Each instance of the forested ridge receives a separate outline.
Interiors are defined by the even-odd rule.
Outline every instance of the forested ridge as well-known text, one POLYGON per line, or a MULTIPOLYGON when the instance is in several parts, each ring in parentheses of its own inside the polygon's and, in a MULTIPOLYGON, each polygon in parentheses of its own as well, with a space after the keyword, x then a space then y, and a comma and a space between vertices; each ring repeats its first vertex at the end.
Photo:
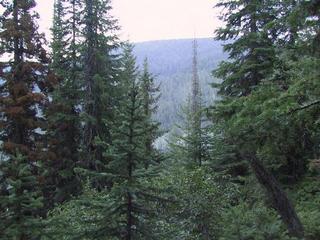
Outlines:
MULTIPOLYGON (((180 105, 184 105, 191 91, 192 69, 192 45, 193 39, 176 39, 174 40, 164 40, 141 42, 135 43, 134 53, 137 58, 137 65, 142 65, 145 58, 148 59, 150 70, 155 76, 155 83, 160 85, 161 96, 158 103, 159 108, 155 115, 155 119, 161 123, 161 128, 165 130, 170 130, 179 120, 180 105)), ((211 71, 218 66, 219 62, 226 59, 227 54, 223 53, 222 41, 216 41, 212 38, 197 38, 198 64, 198 71, 201 90, 203 102, 208 106, 213 103, 216 98, 216 90, 209 85, 213 82, 220 81, 212 76, 211 71)))
MULTIPOLYGON (((162 91, 152 59, 135 57, 134 44, 119 39, 118 32, 120 27, 116 18, 111 15, 112 6, 110 0, 55 0, 51 40, 46 40, 38 30, 39 15, 34 11, 36 0, 0 0, 0 192, 0 239, 11 240, 66 239, 187 240, 195 239, 244 240, 299 239, 320 240, 320 164, 319 155, 320 133, 319 129, 320 101, 320 4, 318 0, 302 1, 220 0, 216 7, 220 9, 220 18, 225 24, 215 32, 214 41, 222 42, 224 51, 218 65, 212 67, 212 94, 219 94, 212 103, 206 99, 203 86, 203 64, 212 62, 201 60, 201 40, 188 40, 190 54, 183 56, 191 63, 185 71, 190 89, 173 126, 171 122, 163 128, 157 117, 162 91), (164 128, 172 130, 167 138, 167 149, 158 149, 155 142, 165 133, 164 128)), ((161 54, 159 64, 167 60, 161 54)))

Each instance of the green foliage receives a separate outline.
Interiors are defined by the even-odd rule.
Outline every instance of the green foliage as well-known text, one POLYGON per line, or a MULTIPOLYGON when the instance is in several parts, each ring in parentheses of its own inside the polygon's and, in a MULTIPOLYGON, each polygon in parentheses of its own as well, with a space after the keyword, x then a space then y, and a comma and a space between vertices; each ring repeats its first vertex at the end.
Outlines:
MULTIPOLYGON (((226 97, 214 107, 212 114, 213 120, 220 130, 215 126, 213 130, 216 139, 214 148, 218 154, 213 154, 213 158, 219 158, 215 162, 232 167, 235 174, 242 174, 247 172, 241 156, 249 152, 255 153, 286 183, 292 183, 302 178, 306 171, 307 160, 319 152, 314 148, 318 143, 318 134, 317 127, 318 121, 317 104, 311 104, 317 101, 319 95, 317 84, 319 73, 315 71, 319 65, 319 60, 308 53, 306 45, 302 32, 297 32, 297 28, 304 29, 297 17, 305 16, 305 5, 286 2, 279 5, 280 9, 295 9, 292 13, 288 11, 278 19, 274 18, 278 13, 276 4, 267 6, 265 1, 258 5, 255 1, 249 3, 241 2, 223 1, 217 5, 227 7, 227 11, 223 18, 227 23, 226 27, 217 31, 217 38, 225 40, 231 39, 242 33, 235 41, 226 45, 225 50, 228 51, 233 62, 223 64, 215 71, 224 81, 220 86, 220 93, 226 97), (240 60, 243 54, 257 53, 262 54, 259 50, 262 45, 265 49, 276 50, 277 54, 273 54, 271 65, 263 66, 264 71, 269 71, 262 74, 259 70, 261 66, 248 66, 246 61, 250 56, 245 57, 244 61, 240 60), (253 27, 249 23, 256 25, 254 33, 270 39, 279 40, 272 44, 267 42, 263 45, 252 44, 258 39, 253 37, 253 41, 246 41, 242 39, 251 38, 250 31, 253 27), (241 94, 237 97, 231 98, 227 96, 236 96, 227 87, 234 88, 238 86, 242 88, 247 88, 247 84, 251 84, 252 76, 261 75, 251 88, 246 90, 248 94, 241 94), (218 144, 228 144, 233 147, 225 150, 225 158, 223 152, 217 148, 218 144), (285 32, 280 24, 287 24, 292 31, 285 32), (267 15, 256 16, 257 7, 267 15), (296 110, 304 106, 308 106, 305 111, 296 110), (294 43, 293 38, 295 42, 296 53, 291 50, 294 43), (298 50, 302 55, 298 59, 296 55, 298 50), (242 73, 251 79, 241 77, 242 73), (246 13, 249 18, 243 18, 246 13), (270 34, 277 31, 281 31, 276 34, 270 34), (240 12, 239 6, 244 7, 240 12), (245 51, 251 48, 254 51, 245 51), (232 83, 232 78, 237 83, 232 83)), ((310 34, 316 31, 311 27, 305 27, 310 34)))
POLYGON ((297 206, 297 210, 300 217, 305 227, 305 233, 306 239, 314 240, 319 238, 320 234, 320 229, 319 224, 317 224, 320 214, 319 210, 320 196, 320 189, 318 183, 317 185, 318 180, 318 176, 309 176, 295 188, 296 190, 293 195, 295 199, 297 206))
POLYGON ((39 215, 43 206, 43 199, 38 179, 40 176, 35 175, 32 168, 29 163, 28 158, 18 153, 17 156, 11 156, 9 161, 0 162, 1 172, 4 176, 4 180, 1 184, 2 191, 0 197, 0 238, 5 240, 14 239, 28 239, 42 235, 43 222, 39 215))
POLYGON ((46 213, 43 196, 45 151, 45 134, 46 120, 43 115, 48 99, 48 94, 57 80, 48 67, 49 60, 45 50, 45 39, 38 31, 37 21, 40 16, 33 10, 37 3, 32 0, 22 0, 18 1, 0 1, 1 8, 0 29, 0 77, 1 81, 0 92, 0 150, 3 157, 0 161, 0 239, 28 239, 37 238, 41 235, 42 219, 46 213))
MULTIPOLYGON (((291 207, 291 214, 285 214, 286 208, 281 208, 280 191, 274 192, 277 179, 282 183, 289 185, 294 185, 303 180, 307 172, 307 165, 309 160, 319 155, 318 146, 319 137, 318 124, 319 115, 317 78, 319 79, 318 67, 319 61, 312 51, 314 42, 318 32, 313 17, 319 6, 308 3, 304 3, 293 1, 284 1, 280 3, 267 1, 222 1, 217 5, 226 9, 220 17, 226 22, 226 26, 221 28, 217 32, 217 39, 224 40, 234 40, 224 46, 229 55, 230 61, 222 63, 214 72, 216 77, 222 78, 222 83, 216 86, 223 97, 219 103, 212 107, 210 113, 215 126, 212 127, 212 135, 216 140, 213 144, 213 168, 220 170, 226 170, 234 176, 248 176, 247 160, 259 182, 263 185, 268 192, 272 205, 287 225, 289 233, 302 238, 303 230, 295 211, 291 207), (260 161, 260 171, 252 160, 253 155, 260 161), (290 226, 286 217, 297 223, 290 226), (269 179, 265 178, 268 173, 263 168, 268 169, 271 173, 269 179), (308 10, 310 5, 316 7, 315 11, 308 10), (291 231, 297 227, 298 231, 291 231)), ((253 239, 260 239, 256 235, 253 239)))
POLYGON ((219 240, 228 240, 249 239, 259 240, 282 239, 280 240, 290 239, 284 229, 285 229, 275 211, 268 208, 262 203, 256 203, 251 206, 245 202, 241 202, 236 205, 231 207, 222 213, 221 222, 226 226, 220 229, 222 230, 219 240))
MULTIPOLYGON (((1 153, 0 164, 0 238, 25 240, 34 239, 70 239, 183 240, 235 239, 249 240, 292 239, 289 235, 312 240, 320 239, 319 217, 320 191, 318 186, 319 176, 320 113, 319 6, 318 1, 245 1, 221 0, 217 7, 224 7, 220 15, 226 26, 217 30, 215 39, 225 41, 224 49, 229 55, 229 59, 222 62, 213 73, 222 80, 214 85, 222 97, 213 107, 202 109, 207 104, 200 104, 200 91, 197 73, 198 67, 202 83, 206 81, 208 64, 215 65, 215 61, 202 58, 209 49, 200 45, 200 60, 198 65, 194 47, 193 82, 193 94, 181 117, 179 127, 172 139, 169 151, 164 155, 153 145, 159 136, 159 123, 154 120, 157 113, 160 86, 153 74, 165 69, 164 78, 171 81, 162 88, 165 99, 160 112, 166 120, 164 127, 171 126, 176 104, 186 92, 187 83, 181 86, 181 79, 191 79, 191 40, 182 41, 181 50, 188 45, 190 59, 184 50, 180 55, 175 42, 164 42, 166 50, 173 46, 172 56, 159 47, 151 58, 150 70, 146 59, 140 73, 133 53, 135 48, 127 43, 123 44, 123 51, 119 51, 118 23, 110 14, 112 9, 110 0, 56 0, 52 33, 52 62, 47 57, 43 46, 44 40, 35 22, 39 15, 32 10, 36 1, 16 0, 12 1, 0 0, 3 12, 0 22, 0 55, 10 60, 0 63, 0 133, 1 153), (84 184, 79 181, 80 176, 87 180, 84 184), (55 74, 48 70, 50 65, 55 74), (171 104, 170 110, 164 109, 171 104)), ((151 43, 142 43, 149 48, 151 43)))
MULTIPOLYGON (((102 227, 105 227, 109 224, 108 228, 106 232, 115 227, 114 223, 115 219, 110 215, 113 210, 111 206, 114 203, 110 193, 106 191, 99 192, 93 189, 88 184, 84 186, 82 195, 56 207, 55 209, 50 212, 46 224, 45 235, 44 239, 61 239, 65 240, 74 239, 106 239, 105 232, 101 232, 102 227)), ((109 240, 114 239, 110 237, 109 240)))
POLYGON ((162 205, 160 204, 158 208, 160 207, 156 224, 161 232, 160 239, 217 239, 221 231, 224 227, 221 217, 223 212, 227 210, 230 205, 236 197, 237 190, 235 186, 229 183, 226 177, 213 174, 208 168, 202 167, 192 169, 183 167, 179 164, 174 166, 167 172, 162 173, 158 178, 154 179, 154 183, 165 194, 161 196, 168 200, 162 205))
MULTIPOLYGON (((117 95, 121 94, 119 88, 119 60, 116 51, 119 47, 119 42, 117 34, 119 29, 117 21, 111 14, 112 8, 110 0, 99 0, 97 1, 89 0, 84 3, 83 17, 80 22, 84 24, 82 31, 83 43, 82 53, 83 61, 83 76, 84 82, 83 89, 84 93, 83 100, 83 117, 84 127, 83 136, 85 139, 82 144, 83 157, 81 161, 83 166, 91 170, 100 171, 100 162, 104 161, 103 156, 103 150, 100 146, 95 144, 95 138, 108 139, 110 128, 103 122, 106 118, 109 122, 114 120, 114 111, 118 106, 117 95)), ((106 141, 111 141, 111 138, 106 141)))
POLYGON ((62 0, 57 0, 54 6, 54 15, 52 31, 53 39, 51 44, 52 52, 52 61, 51 66, 59 79, 59 83, 56 85, 52 94, 50 104, 46 110, 46 116, 48 124, 47 131, 47 137, 48 151, 46 165, 46 175, 45 173, 46 186, 44 191, 46 196, 45 204, 47 208, 52 208, 56 202, 60 203, 70 198, 71 196, 79 193, 81 188, 80 183, 75 175, 74 170, 76 164, 79 160, 78 150, 80 145, 81 125, 80 111, 79 107, 81 103, 81 87, 83 84, 81 80, 81 61, 77 58, 80 54, 80 44, 75 43, 79 40, 75 37, 79 34, 79 30, 75 25, 78 23, 76 15, 81 11, 81 4, 77 1, 69 2, 62 0))
POLYGON ((155 165, 154 150, 149 144, 150 139, 152 140, 157 133, 156 130, 157 125, 152 121, 150 112, 154 103, 149 103, 153 96, 151 91, 142 87, 144 82, 138 82, 138 72, 132 52, 132 45, 125 43, 121 60, 121 69, 119 91, 120 95, 118 97, 119 106, 115 109, 113 122, 106 118, 103 123, 109 127, 109 134, 107 138, 102 138, 96 137, 95 143, 99 148, 103 149, 103 158, 99 163, 99 170, 95 171, 91 170, 78 168, 77 172, 88 177, 92 185, 97 187, 102 192, 97 192, 98 196, 94 202, 84 195, 78 198, 86 202, 87 209, 85 211, 92 212, 91 219, 95 224, 94 226, 82 233, 84 239, 88 238, 103 239, 107 237, 111 239, 115 238, 120 239, 124 238, 129 239, 150 239, 153 235, 150 225, 151 219, 154 215, 155 209, 153 208, 152 201, 157 198, 156 190, 147 184, 150 179, 156 175, 158 170, 155 165), (109 139, 113 139, 111 143, 109 139))
POLYGON ((152 159, 155 155, 151 142, 157 132, 157 124, 152 123, 151 115, 154 96, 152 96, 151 85, 149 76, 146 69, 141 79, 142 82, 138 82, 138 74, 134 57, 132 53, 133 46, 129 45, 125 45, 123 50, 122 61, 122 71, 121 75, 123 96, 121 94, 120 105, 116 112, 116 119, 111 128, 110 135, 113 140, 111 144, 107 145, 105 155, 110 161, 106 166, 106 170, 110 175, 112 180, 113 186, 112 190, 117 198, 115 214, 123 221, 118 222, 118 231, 128 239, 149 239, 153 232, 147 227, 148 223, 148 218, 153 215, 150 202, 156 196, 153 194, 154 190, 147 187, 145 183, 147 179, 151 179, 156 172, 154 165, 156 159, 152 159))
POLYGON ((269 74, 273 65, 274 51, 271 39, 268 38, 268 34, 264 30, 264 25, 275 17, 271 9, 270 10, 268 1, 225 1, 220 1, 216 6, 224 9, 220 17, 227 24, 216 31, 216 39, 225 41, 234 40, 224 45, 224 50, 229 53, 229 61, 222 61, 219 66, 214 72, 215 76, 222 79, 222 83, 219 86, 219 93, 228 96, 245 96, 249 94, 259 82, 269 74))
POLYGON ((149 60, 145 59, 143 70, 139 77, 139 85, 142 96, 143 113, 147 119, 144 123, 144 127, 149 133, 145 136, 145 156, 150 159, 145 164, 146 168, 152 162, 161 162, 161 156, 154 147, 154 143, 160 135, 159 129, 160 123, 154 120, 153 121, 154 116, 157 112, 158 108, 158 102, 160 98, 160 86, 155 86, 155 80, 153 75, 149 72, 148 61, 149 60))
POLYGON ((176 126, 169 141, 169 151, 173 159, 178 162, 183 166, 188 166, 191 168, 204 164, 206 164, 209 158, 209 154, 211 142, 211 138, 208 131, 209 126, 204 117, 204 109, 200 108, 195 114, 192 113, 191 108, 190 102, 189 100, 188 105, 181 107, 180 116, 181 120, 179 125, 176 126), (200 122, 200 126, 195 126, 194 121, 196 113, 196 117, 200 122))

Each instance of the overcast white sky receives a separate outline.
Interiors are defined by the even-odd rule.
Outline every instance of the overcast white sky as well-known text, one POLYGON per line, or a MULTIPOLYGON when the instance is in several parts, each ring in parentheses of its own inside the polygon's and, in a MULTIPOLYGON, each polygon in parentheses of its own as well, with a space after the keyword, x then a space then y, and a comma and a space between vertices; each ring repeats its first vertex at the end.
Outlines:
MULTIPOLYGON (((125 40, 128 39, 134 42, 153 40, 166 39, 193 38, 196 33, 196 37, 213 37, 214 30, 221 24, 218 19, 218 11, 212 7, 217 3, 217 0, 113 0, 112 5, 114 9, 113 14, 119 21, 121 28, 121 38, 125 40)), ((45 31, 47 36, 52 22, 53 6, 54 0, 35 0, 38 4, 37 9, 41 16, 40 23, 41 31, 45 31)))

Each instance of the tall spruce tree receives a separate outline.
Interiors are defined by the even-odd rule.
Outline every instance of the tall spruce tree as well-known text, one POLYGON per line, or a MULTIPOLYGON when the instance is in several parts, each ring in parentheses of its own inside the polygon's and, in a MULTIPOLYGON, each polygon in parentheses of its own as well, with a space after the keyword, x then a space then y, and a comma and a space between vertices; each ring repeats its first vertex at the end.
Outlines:
POLYGON ((54 13, 52 33, 53 37, 51 45, 52 51, 52 68, 60 79, 59 83, 53 91, 51 104, 46 113, 48 120, 48 148, 49 156, 46 166, 47 170, 46 179, 46 186, 45 190, 46 204, 48 208, 52 207, 55 202, 61 203, 63 201, 78 193, 80 189, 79 182, 74 172, 75 165, 79 161, 80 135, 80 120, 81 88, 82 84, 81 79, 81 61, 79 60, 80 52, 76 37, 79 33, 77 16, 74 16, 80 13, 81 4, 75 1, 70 2, 62 0, 56 0, 54 6, 54 13))
POLYGON ((117 85, 117 67, 116 54, 114 50, 118 47, 118 41, 116 32, 119 28, 116 21, 110 14, 112 8, 109 0, 85 0, 84 19, 85 24, 84 33, 85 40, 84 49, 85 54, 84 59, 84 91, 85 95, 84 106, 84 111, 85 123, 83 140, 83 164, 88 168, 94 170, 99 170, 102 159, 102 150, 95 142, 95 138, 106 139, 109 134, 109 130, 106 124, 103 123, 103 119, 107 118, 112 119, 112 110, 115 104, 117 85))
POLYGON ((193 42, 192 51, 193 51, 192 66, 193 73, 192 77, 191 92, 186 106, 182 107, 182 112, 181 116, 183 124, 178 125, 178 133, 171 144, 172 152, 176 157, 174 158, 182 158, 186 165, 190 165, 192 169, 196 166, 200 166, 207 160, 208 154, 209 134, 208 136, 207 131, 208 125, 205 125, 204 113, 203 104, 201 96, 201 88, 199 80, 198 69, 198 64, 197 43, 196 38, 193 42))
POLYGON ((145 129, 150 132, 145 136, 145 154, 147 161, 145 164, 146 169, 149 165, 155 163, 155 162, 159 163, 161 160, 161 155, 155 150, 154 145, 156 138, 159 137, 159 129, 160 123, 156 122, 153 118, 156 112, 158 107, 157 103, 160 97, 160 86, 155 86, 154 79, 153 75, 149 72, 147 59, 144 59, 143 70, 139 77, 139 82, 143 97, 144 114, 147 119, 145 122, 145 129))
POLYGON ((45 158, 44 149, 44 138, 45 120, 43 116, 44 108, 47 103, 47 92, 57 80, 48 69, 49 60, 43 47, 44 41, 43 35, 38 33, 38 27, 36 23, 39 16, 33 9, 36 5, 35 1, 29 0, 0 1, 4 11, 1 18, 0 51, 1 58, 7 60, 0 63, 0 69, 1 87, 0 101, 1 119, 1 150, 6 158, 0 162, 2 179, 1 183, 0 208, 0 219, 1 223, 0 236, 4 239, 33 239, 39 236, 41 231, 40 216, 44 216, 41 188, 44 182, 43 171, 43 162, 45 158))
POLYGON ((202 128, 202 111, 201 92, 199 76, 198 71, 198 63, 197 42, 194 38, 193 45, 193 62, 192 66, 193 70, 192 82, 191 97, 191 112, 192 118, 191 127, 192 125, 191 131, 191 135, 193 139, 190 143, 192 146, 189 147, 193 149, 192 154, 193 161, 200 166, 202 165, 204 154, 203 149, 204 151, 204 143, 202 140, 203 135, 202 128))
POLYGON ((112 160, 108 166, 110 172, 114 177, 114 186, 112 191, 116 194, 118 214, 122 215, 124 218, 123 224, 120 223, 121 229, 121 238, 129 240, 138 239, 151 239, 152 233, 147 225, 151 212, 151 206, 148 200, 152 199, 154 196, 150 190, 144 184, 154 171, 153 168, 144 169, 146 162, 151 163, 149 159, 153 154, 151 152, 146 155, 146 142, 150 137, 150 126, 146 125, 151 121, 151 116, 145 114, 146 109, 144 92, 139 85, 137 68, 135 59, 133 55, 133 46, 127 43, 124 47, 124 52, 122 58, 122 69, 121 80, 124 87, 124 94, 122 97, 120 108, 117 112, 117 122, 113 125, 111 133, 113 141, 108 151, 109 155, 112 160))
POLYGON ((133 46, 129 44, 125 44, 121 59, 120 86, 119 106, 115 110, 115 118, 110 122, 107 117, 103 123, 110 125, 110 135, 107 139, 100 138, 96 138, 96 144, 104 150, 103 154, 104 158, 99 171, 95 171, 82 169, 78 169, 79 172, 89 176, 92 182, 107 182, 112 184, 104 186, 99 186, 102 194, 108 193, 104 197, 100 198, 93 202, 90 198, 80 197, 81 203, 85 203, 83 207, 93 211, 100 209, 103 214, 93 219, 89 219, 91 224, 94 220, 94 227, 81 234, 99 239, 110 238, 134 240, 132 239, 151 239, 153 234, 149 225, 155 211, 150 203, 152 200, 157 199, 154 188, 149 187, 148 180, 155 175, 157 170, 150 164, 146 170, 146 163, 152 163, 150 157, 156 155, 152 152, 146 155, 146 140, 150 138, 150 127, 149 123, 151 122, 150 115, 145 115, 145 108, 144 93, 138 80, 138 70, 136 66, 136 62, 132 52, 133 46), (110 136, 112 140, 110 143, 110 136))
POLYGON ((264 79, 266 75, 270 74, 273 63, 274 49, 266 31, 263 31, 266 24, 276 17, 273 11, 269 7, 270 3, 267 1, 257 1, 259 0, 249 1, 244 0, 238 1, 233 1, 225 0, 217 4, 217 7, 222 7, 226 10, 221 15, 221 19, 226 23, 225 27, 221 28, 216 31, 216 40, 229 41, 224 46, 224 50, 229 53, 229 57, 230 61, 223 61, 215 72, 216 77, 223 79, 221 84, 219 84, 219 93, 228 96, 246 96, 264 79))
POLYGON ((176 165, 188 178, 192 179, 185 182, 182 176, 177 185, 179 186, 181 195, 177 194, 180 210, 176 213, 179 224, 185 224, 188 228, 185 233, 185 238, 192 239, 211 239, 215 234, 215 230, 211 222, 218 214, 214 211, 208 211, 205 206, 207 201, 214 203, 210 195, 214 192, 214 184, 210 185, 211 189, 207 188, 208 181, 206 171, 208 170, 204 166, 208 160, 209 135, 207 134, 209 125, 205 124, 203 104, 201 96, 201 89, 198 72, 198 61, 197 42, 195 38, 192 47, 193 56, 192 61, 192 69, 193 73, 192 78, 191 90, 188 101, 186 106, 182 107, 182 123, 178 128, 178 132, 170 143, 170 153, 174 161, 173 165, 176 165), (191 215, 189 211, 193 212, 191 215))

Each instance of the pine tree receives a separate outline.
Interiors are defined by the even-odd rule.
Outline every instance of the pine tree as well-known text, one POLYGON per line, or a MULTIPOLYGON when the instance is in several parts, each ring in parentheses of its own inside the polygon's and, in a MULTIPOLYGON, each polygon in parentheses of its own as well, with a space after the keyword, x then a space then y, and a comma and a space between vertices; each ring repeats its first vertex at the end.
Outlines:
POLYGON ((182 116, 181 116, 183 124, 179 125, 178 124, 179 132, 175 137, 173 142, 171 145, 172 151, 170 152, 175 152, 176 158, 182 158, 185 163, 191 167, 200 166, 207 160, 208 154, 209 136, 207 132, 208 125, 205 124, 204 113, 203 105, 201 97, 201 89, 199 81, 198 71, 197 54, 197 43, 196 38, 193 42, 193 53, 192 66, 193 72, 191 88, 191 93, 186 106, 182 108, 182 116))
POLYGON ((191 109, 192 119, 191 126, 192 124, 191 135, 194 141, 191 141, 191 146, 190 146, 193 150, 192 157, 194 162, 198 163, 201 167, 204 155, 203 151, 204 149, 202 138, 203 134, 202 129, 202 116, 201 93, 199 80, 198 69, 198 61, 197 46, 197 42, 194 38, 193 45, 193 71, 191 97, 191 109))
POLYGON ((146 169, 154 161, 158 163, 161 161, 161 155, 156 151, 154 147, 154 143, 156 139, 159 135, 159 128, 160 124, 153 119, 158 107, 157 103, 160 97, 159 90, 160 92, 160 86, 155 86, 154 77, 150 73, 148 67, 148 62, 146 58, 144 61, 143 70, 139 78, 139 82, 140 86, 143 96, 144 114, 147 120, 145 122, 145 129, 150 132, 145 136, 145 154, 147 161, 145 164, 146 169))
POLYGON ((259 0, 249 1, 244 0, 238 1, 232 1, 226 0, 217 4, 217 7, 222 7, 227 10, 221 15, 221 19, 226 23, 225 27, 221 28, 216 31, 216 40, 228 41, 232 41, 231 43, 227 42, 224 46, 224 50, 229 53, 229 57, 230 61, 223 61, 220 65, 218 69, 214 71, 216 77, 223 79, 222 83, 218 85, 220 94, 227 96, 246 96, 269 74, 273 65, 273 61, 274 51, 272 41, 268 38, 268 34, 264 29, 267 23, 275 18, 275 14, 270 10, 268 5, 270 5, 268 1, 257 1, 259 0))
POLYGON ((119 215, 124 213, 124 225, 122 225, 123 239, 131 240, 134 239, 149 239, 152 234, 146 225, 148 217, 150 204, 148 202, 148 197, 152 199, 152 192, 143 185, 149 176, 152 169, 145 170, 145 165, 146 161, 151 162, 145 154, 146 136, 149 136, 150 128, 145 128, 148 120, 150 122, 150 116, 145 115, 145 98, 144 93, 139 86, 137 69, 135 65, 135 59, 133 56, 133 47, 129 44, 124 47, 122 66, 123 72, 121 75, 121 79, 126 89, 117 115, 119 124, 115 124, 112 129, 111 134, 113 141, 110 151, 112 154, 109 166, 111 172, 114 176, 114 185, 113 190, 117 195, 119 210, 119 215))
POLYGON ((188 239, 210 239, 215 235, 215 231, 210 222, 218 215, 215 210, 210 212, 205 208, 205 202, 210 201, 213 203, 209 192, 215 188, 208 190, 206 170, 204 166, 208 161, 208 149, 210 138, 207 133, 209 125, 205 122, 203 105, 201 97, 201 89, 198 75, 197 42, 195 38, 192 49, 193 53, 192 65, 193 73, 191 88, 191 93, 186 106, 182 108, 182 114, 181 116, 183 123, 179 128, 180 133, 176 135, 170 145, 171 156, 178 168, 185 172, 186 176, 193 179, 185 182, 183 178, 178 180, 182 181, 178 192, 187 191, 176 199, 181 202, 181 209, 178 214, 178 220, 189 226, 186 234, 188 239), (194 195, 195 188, 200 191, 194 195), (187 211, 194 211, 189 215, 187 211))
POLYGON ((56 78, 48 69, 49 60, 43 47, 44 41, 43 35, 38 33, 36 21, 39 15, 32 10, 35 6, 35 1, 15 0, 11 2, 4 1, 0 2, 5 11, 1 18, 0 55, 8 61, 0 63, 0 78, 5 81, 1 86, 0 100, 1 120, 1 150, 5 156, 5 160, 0 162, 2 174, 0 204, 1 236, 5 239, 31 239, 36 237, 41 233, 40 216, 44 214, 41 187, 44 181, 42 168, 45 157, 44 150, 44 137, 45 121, 43 114, 47 101, 47 93, 56 82, 56 78))
POLYGON ((74 172, 75 165, 79 160, 78 152, 80 147, 80 115, 81 83, 81 63, 78 58, 80 54, 76 36, 79 35, 79 30, 75 26, 77 23, 76 16, 82 8, 74 0, 71 4, 62 0, 56 0, 54 7, 54 15, 52 33, 53 33, 52 48, 52 56, 53 60, 51 66, 60 79, 59 83, 55 88, 50 106, 46 113, 48 120, 48 152, 50 157, 46 164, 47 171, 46 178, 46 188, 44 189, 46 200, 46 205, 49 209, 56 202, 61 202, 71 197, 70 196, 78 193, 80 189, 80 185, 74 172))
POLYGON ((110 124, 110 136, 113 142, 99 138, 96 143, 105 149, 103 154, 105 158, 104 164, 99 172, 79 170, 90 176, 91 180, 95 182, 106 181, 112 183, 112 186, 107 186, 110 190, 108 197, 108 202, 104 202, 91 204, 89 199, 85 200, 92 209, 98 206, 105 206, 103 209, 104 217, 94 220, 97 227, 88 232, 89 235, 98 239, 107 237, 105 236, 131 240, 136 239, 151 239, 152 233, 148 225, 154 211, 150 202, 153 199, 157 199, 153 189, 148 187, 148 179, 155 175, 156 168, 150 165, 147 170, 145 167, 146 161, 150 162, 150 156, 146 156, 146 136, 149 136, 150 130, 145 128, 150 120, 145 114, 145 109, 143 92, 138 80, 138 71, 134 57, 132 52, 133 46, 129 44, 125 44, 121 60, 120 86, 121 92, 119 107, 115 110, 115 118, 111 124, 106 120, 104 124, 110 124))
MULTIPOLYGON (((316 23, 312 18, 308 18, 308 10, 309 3, 300 2, 288 0, 289 1, 273 2, 268 6, 268 10, 272 11, 276 17, 265 25, 263 31, 268 32, 268 36, 273 43, 275 51, 272 70, 271 74, 264 76, 263 87, 275 87, 275 92, 284 95, 290 95, 289 93, 295 84, 297 78, 295 70, 298 65, 302 66, 304 61, 312 56, 314 52, 312 45, 313 39, 316 35, 316 23)), ((283 114, 281 122, 287 122, 287 124, 273 124, 272 128, 277 132, 268 143, 264 143, 264 149, 268 149, 269 155, 265 161, 266 165, 272 166, 274 173, 279 176, 278 179, 285 184, 294 184, 303 179, 307 169, 307 161, 315 154, 312 147, 316 142, 307 121, 304 120, 299 122, 295 117, 283 116, 288 114, 283 114), (297 136, 304 136, 302 139, 297 136)), ((303 101, 310 98, 305 95, 296 97, 303 101)), ((287 106, 289 101, 282 101, 280 105, 287 106)), ((300 88, 300 92, 305 91, 300 88)), ((270 94, 270 98, 275 97, 270 94)), ((281 101, 280 98, 275 101, 281 101)))
POLYGON ((4 189, 0 196, 0 204, 1 208, 0 215, 0 235, 1 239, 32 239, 41 235, 42 229, 44 225, 39 217, 40 211, 43 207, 43 199, 38 182, 40 177, 34 174, 34 169, 30 165, 30 161, 24 156, 18 153, 15 155, 10 157, 10 163, 1 163, 1 170, 4 174, 4 180, 1 184, 4 189))
POLYGON ((85 44, 84 49, 85 53, 84 62, 84 94, 85 92, 84 109, 85 124, 83 137, 84 153, 83 164, 90 169, 99 170, 99 166, 102 160, 102 150, 95 142, 95 138, 105 139, 109 135, 107 126, 103 122, 103 118, 112 118, 113 114, 112 109, 116 103, 114 101, 117 89, 117 64, 116 55, 114 51, 118 46, 118 42, 116 32, 118 29, 117 22, 114 18, 110 17, 111 6, 109 0, 85 0, 84 16, 85 26, 84 30, 85 44))

